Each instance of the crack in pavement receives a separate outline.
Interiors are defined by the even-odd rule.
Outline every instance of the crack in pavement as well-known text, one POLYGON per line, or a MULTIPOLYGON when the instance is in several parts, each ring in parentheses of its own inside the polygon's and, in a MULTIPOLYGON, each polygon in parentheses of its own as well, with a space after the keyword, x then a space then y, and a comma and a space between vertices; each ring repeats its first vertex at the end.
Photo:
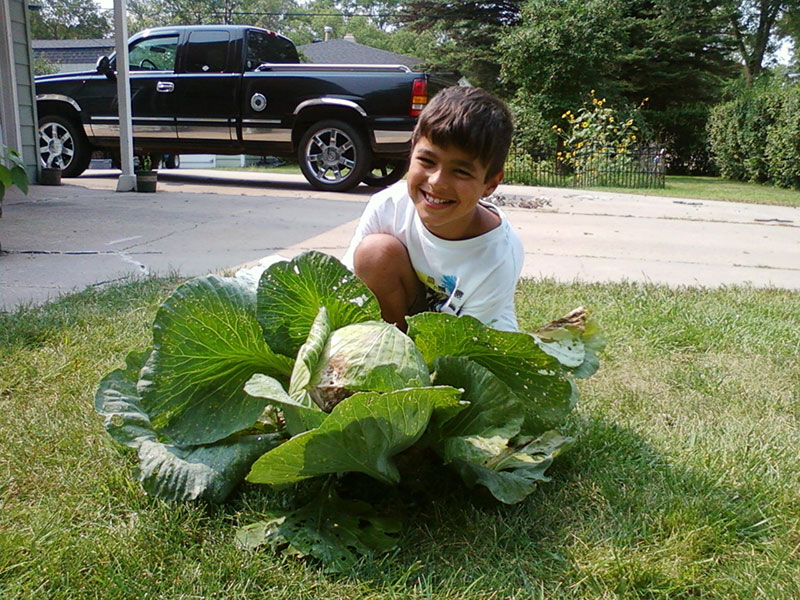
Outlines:
MULTIPOLYGON (((34 250, 12 250, 0 252, 0 255, 53 255, 76 256, 117 256, 124 262, 134 265, 142 274, 149 275, 150 271, 147 265, 134 259, 131 255, 124 250, 114 251, 81 250, 71 251, 34 250)), ((145 251, 137 253, 138 255, 147 254, 163 254, 162 252, 156 251, 145 251)))
POLYGON ((205 222, 201 223, 196 223, 193 225, 180 230, 174 230, 159 237, 146 240, 124 247, 122 251, 126 251, 139 246, 148 244, 160 241, 173 236, 177 234, 196 229, 201 225, 208 224, 205 222))

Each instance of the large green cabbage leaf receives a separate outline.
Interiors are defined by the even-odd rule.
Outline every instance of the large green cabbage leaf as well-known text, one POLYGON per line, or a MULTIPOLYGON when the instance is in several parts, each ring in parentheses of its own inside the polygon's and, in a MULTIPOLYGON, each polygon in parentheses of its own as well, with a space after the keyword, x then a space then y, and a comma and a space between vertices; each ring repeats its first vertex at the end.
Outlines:
POLYGON ((335 258, 319 252, 306 252, 291 261, 277 263, 269 267, 262 275, 258 285, 257 300, 258 320, 262 327, 268 344, 276 352, 294 357, 306 339, 321 306, 326 307, 332 330, 357 322, 380 319, 380 309, 374 295, 360 280, 335 258))
POLYGON ((148 350, 144 352, 132 352, 127 355, 125 368, 113 370, 101 380, 95 395, 95 409, 102 418, 104 426, 108 434, 119 444, 133 448, 138 448, 142 441, 156 438, 156 434, 148 416, 141 406, 137 386, 140 371, 152 351, 148 350))
POLYGON ((458 472, 469 487, 479 484, 485 486, 497 500, 509 504, 518 503, 532 492, 538 483, 549 481, 545 473, 556 457, 570 446, 574 440, 555 431, 549 431, 535 438, 516 440, 515 444, 509 445, 507 440, 501 437, 489 438, 478 436, 467 436, 459 438, 451 438, 447 440, 444 455, 447 462, 458 472))
POLYGON ((431 426, 429 433, 432 440, 441 440, 451 437, 478 435, 486 437, 500 436, 508 440, 517 435, 520 431, 523 421, 521 402, 506 384, 485 367, 467 357, 455 357, 445 356, 436 359, 434 365, 435 372, 434 379, 435 384, 463 388, 461 400, 465 405, 458 413, 443 421, 435 419, 431 426))
POLYGON ((160 307, 153 326, 154 351, 142 370, 138 387, 142 407, 149 417, 155 429, 181 446, 212 443, 254 424, 264 409, 265 402, 244 392, 243 385, 255 373, 263 373, 282 378, 289 378, 294 359, 274 353, 266 343, 255 314, 255 292, 237 279, 210 275, 191 280, 180 286, 160 307))
POLYGON ((577 388, 568 373, 557 359, 544 352, 530 334, 500 331, 490 328, 471 316, 458 317, 441 313, 426 312, 408 318, 409 328, 408 333, 430 366, 440 356, 458 356, 467 357, 488 369, 510 388, 513 393, 521 402, 521 413, 524 417, 521 434, 534 435, 544 432, 561 423, 577 402, 577 388))
POLYGON ((211 502, 222 502, 243 479, 255 459, 277 445, 284 435, 266 432, 236 435, 211 445, 181 447, 161 442, 141 406, 136 386, 140 370, 150 352, 132 352, 127 356, 125 368, 114 370, 101 380, 95 399, 95 409, 103 417, 105 428, 114 440, 121 444, 139 450, 139 479, 146 491, 153 495, 169 500, 194 500, 201 499, 211 502))
POLYGON ((139 462, 138 479, 149 494, 171 501, 187 501, 200 499, 214 503, 220 503, 226 499, 234 488, 241 483, 255 460, 269 450, 273 448, 284 438, 279 434, 260 433, 235 435, 211 445, 183 448, 148 440, 143 441, 138 450, 139 462))
POLYGON ((466 357, 441 357, 435 360, 435 382, 439 385, 459 385, 465 390, 462 399, 469 405, 458 414, 442 422, 434 422, 426 434, 431 445, 448 465, 457 471, 468 486, 484 485, 497 500, 506 503, 517 503, 533 492, 538 483, 549 479, 544 474, 556 455, 567 447, 571 440, 551 430, 535 439, 518 437, 523 421, 521 402, 513 393, 510 388, 488 369, 466 357))
POLYGON ((319 427, 298 435, 264 455, 255 462, 246 479, 251 482, 278 485, 293 483, 319 475, 353 471, 365 473, 384 483, 395 484, 401 477, 391 457, 413 445, 422 435, 435 409, 445 410, 459 403, 460 390, 447 386, 403 389, 384 394, 373 392, 360 392, 340 402, 319 427))

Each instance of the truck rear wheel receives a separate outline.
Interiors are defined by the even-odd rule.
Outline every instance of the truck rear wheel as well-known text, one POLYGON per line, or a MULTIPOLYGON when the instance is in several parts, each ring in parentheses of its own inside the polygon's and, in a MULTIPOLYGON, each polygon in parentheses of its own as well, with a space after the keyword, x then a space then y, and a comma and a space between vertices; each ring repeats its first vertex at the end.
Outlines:
POLYGON ((393 184, 402 179, 408 168, 408 161, 401 159, 381 159, 375 158, 369 170, 363 179, 364 184, 374 187, 383 188, 393 184))
POLYGON ((298 152, 298 160, 302 173, 315 189, 333 191, 347 191, 357 186, 365 176, 372 162, 371 150, 363 134, 350 124, 340 120, 325 120, 313 124, 302 137, 298 152))
POLYGON ((91 158, 88 141, 80 128, 72 121, 58 115, 47 115, 39 119, 39 141, 40 161, 41 167, 52 168, 61 168, 63 177, 77 177, 87 169, 91 158))

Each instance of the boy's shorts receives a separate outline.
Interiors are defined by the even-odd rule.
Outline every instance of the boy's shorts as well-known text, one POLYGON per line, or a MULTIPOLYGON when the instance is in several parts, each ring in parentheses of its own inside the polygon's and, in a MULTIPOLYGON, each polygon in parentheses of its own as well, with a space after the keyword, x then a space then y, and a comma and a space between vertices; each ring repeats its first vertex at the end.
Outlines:
POLYGON ((418 287, 417 293, 414 301, 410 307, 408 312, 409 316, 423 312, 436 311, 437 299, 433 293, 420 280, 418 287))

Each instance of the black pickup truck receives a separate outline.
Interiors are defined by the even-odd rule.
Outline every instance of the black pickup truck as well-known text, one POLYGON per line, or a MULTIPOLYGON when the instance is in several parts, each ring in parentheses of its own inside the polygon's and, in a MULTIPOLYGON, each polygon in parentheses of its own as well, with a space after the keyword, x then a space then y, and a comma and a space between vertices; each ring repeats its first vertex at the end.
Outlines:
MULTIPOLYGON (((413 126, 424 104, 448 81, 398 65, 340 65, 300 63, 297 50, 290 40, 271 31, 247 26, 180 26, 149 29, 134 35, 128 43, 134 152, 138 155, 217 154, 253 154, 296 158, 305 177, 316 189, 347 191, 362 182, 380 187, 400 179, 405 171, 413 126)), ((66 177, 79 175, 87 168, 93 151, 119 152, 119 127, 115 56, 99 58, 96 71, 40 76, 35 81, 39 129, 40 156, 43 166, 58 166, 66 177)))

